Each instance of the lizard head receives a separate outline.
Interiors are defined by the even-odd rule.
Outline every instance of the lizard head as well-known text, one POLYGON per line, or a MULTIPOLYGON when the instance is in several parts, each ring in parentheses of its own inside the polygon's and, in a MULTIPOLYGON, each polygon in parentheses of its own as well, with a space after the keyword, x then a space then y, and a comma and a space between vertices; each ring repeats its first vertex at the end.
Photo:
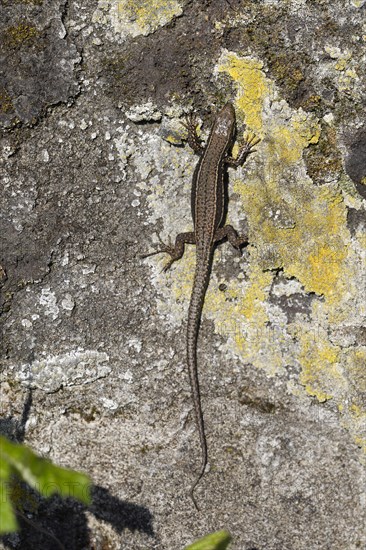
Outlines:
POLYGON ((212 133, 216 135, 216 136, 229 144, 234 136, 235 128, 235 111, 231 103, 227 103, 221 110, 217 115, 213 126, 212 133))

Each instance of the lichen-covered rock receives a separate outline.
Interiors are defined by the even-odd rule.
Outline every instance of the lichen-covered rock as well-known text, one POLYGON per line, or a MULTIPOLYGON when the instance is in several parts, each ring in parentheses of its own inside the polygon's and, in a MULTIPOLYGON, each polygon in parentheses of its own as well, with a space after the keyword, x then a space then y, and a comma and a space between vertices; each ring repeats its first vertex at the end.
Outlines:
POLYGON ((50 105, 73 100, 79 89, 75 75, 75 65, 79 63, 81 58, 74 44, 69 40, 62 20, 63 12, 66 4, 65 0, 52 0, 46 4, 42 2, 2 2, 0 12, 0 126, 7 128, 18 122, 35 123, 40 115, 50 105))
POLYGON ((1 4, 1 50, 0 119, 5 129, 0 146, 0 208, 2 315, 2 430, 63 465, 87 471, 95 483, 93 506, 86 511, 72 502, 47 501, 23 512, 44 531, 25 526, 17 538, 4 540, 5 548, 51 548, 56 544, 43 533, 48 530, 67 548, 129 548, 145 550, 180 548, 223 523, 233 536, 232 549, 355 550, 366 547, 365 466, 366 437, 365 228, 365 114, 366 76, 364 65, 366 31, 363 1, 218 1, 135 0, 80 2, 29 0, 4 0, 1 4), (190 192, 197 157, 187 146, 182 120, 192 110, 204 142, 216 111, 228 100, 234 105, 238 123, 234 157, 243 138, 255 134, 261 140, 243 168, 228 173, 228 221, 250 240, 241 257, 224 242, 217 248, 203 312, 198 349, 198 364, 210 465, 195 493, 202 512, 197 515, 188 495, 200 463, 199 441, 193 417, 185 354, 185 329, 196 256, 192 245, 166 275, 164 255, 140 258, 180 232, 192 230, 190 192))

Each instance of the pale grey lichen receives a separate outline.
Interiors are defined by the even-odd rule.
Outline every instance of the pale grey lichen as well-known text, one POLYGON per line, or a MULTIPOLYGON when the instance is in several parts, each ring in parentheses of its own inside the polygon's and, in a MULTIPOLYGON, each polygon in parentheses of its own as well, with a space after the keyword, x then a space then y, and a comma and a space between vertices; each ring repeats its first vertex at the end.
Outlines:
POLYGON ((111 372, 111 368, 104 363, 109 362, 109 357, 107 353, 94 350, 79 350, 81 349, 58 355, 47 355, 42 359, 12 367, 15 371, 15 379, 20 382, 29 387, 35 387, 49 393, 57 392, 61 387, 88 384, 106 376, 111 372))
POLYGON ((125 40, 130 36, 135 37, 140 35, 147 36, 168 23, 175 17, 180 16, 183 12, 182 7, 177 0, 121 0, 117 2, 114 0, 99 0, 98 6, 93 15, 93 22, 112 27, 114 31, 113 36, 125 40))

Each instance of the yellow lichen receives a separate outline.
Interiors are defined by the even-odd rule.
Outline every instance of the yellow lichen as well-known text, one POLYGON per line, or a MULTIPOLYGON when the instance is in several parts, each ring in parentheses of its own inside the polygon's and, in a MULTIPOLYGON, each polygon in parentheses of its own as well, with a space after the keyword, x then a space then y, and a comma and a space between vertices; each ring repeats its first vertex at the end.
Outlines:
POLYGON ((300 136, 302 140, 302 150, 310 144, 318 143, 320 135, 321 130, 319 124, 315 118, 309 117, 307 113, 300 108, 299 111, 295 112, 292 117, 291 120, 295 135, 300 136))
POLYGON ((250 283, 238 307, 240 314, 244 316, 247 320, 256 324, 256 326, 261 325, 268 321, 268 316, 264 309, 264 305, 265 301, 268 296, 269 286, 273 279, 273 273, 264 272, 257 267, 251 271, 249 279, 250 283))
POLYGON ((219 64, 218 72, 227 72, 238 85, 238 92, 237 105, 241 113, 245 113, 246 121, 247 126, 260 137, 262 134, 262 112, 264 99, 268 96, 272 84, 265 76, 262 70, 263 63, 255 59, 249 58, 240 58, 235 55, 229 53, 223 64, 219 64))
POLYGON ((99 0, 97 9, 93 15, 93 21, 101 23, 106 23, 109 19, 113 26, 116 32, 125 37, 129 35, 135 36, 142 35, 147 35, 172 20, 175 16, 179 16, 182 12, 182 8, 178 0, 99 0), (110 12, 107 16, 105 12, 110 12))
POLYGON ((154 27, 159 25, 161 20, 168 21, 172 19, 179 11, 179 5, 176 0, 140 0, 140 2, 133 1, 134 4, 139 6, 136 10, 137 22, 143 29, 148 25, 154 27))
POLYGON ((326 335, 310 332, 304 332, 300 337, 300 351, 299 358, 302 365, 302 372, 300 376, 300 381, 305 387, 308 394, 316 397, 321 402, 333 398, 334 384, 336 382, 338 386, 346 387, 347 383, 342 372, 340 361, 340 349, 327 341, 326 335))
MULTIPOLYGON (((265 270, 282 268, 287 277, 295 277, 307 291, 323 297, 313 305, 313 318, 307 330, 299 320, 293 324, 300 345, 297 358, 302 368, 300 380, 307 393, 322 401, 334 398, 340 406, 349 393, 349 383, 344 372, 345 356, 341 348, 328 340, 327 325, 351 321, 350 299, 357 296, 357 287, 354 283, 359 263, 356 250, 352 247, 347 224, 347 210, 339 190, 333 183, 317 187, 306 174, 302 153, 307 146, 319 143, 320 125, 315 118, 302 110, 294 111, 280 98, 274 85, 265 75, 260 61, 250 58, 238 58, 235 54, 226 52, 220 62, 219 70, 231 76, 237 88, 236 108, 250 129, 262 138, 257 155, 253 156, 253 164, 247 168, 245 181, 235 180, 234 189, 240 196, 249 227, 249 241, 255 245, 255 253, 251 254, 250 269, 258 282, 242 289, 232 285, 238 292, 236 299, 230 300, 231 310, 225 309, 225 316, 235 318, 242 329, 235 334, 234 342, 243 358, 268 371, 268 364, 275 365, 278 372, 286 361, 292 362, 292 358, 280 354, 281 348, 272 329, 267 326, 268 318, 265 302, 269 279, 263 279, 260 274, 265 270), (257 159, 258 169, 254 168, 257 159)), ((360 437, 360 426, 348 409, 343 409, 344 418, 349 418, 347 426, 355 437, 360 437)), ((349 368, 347 373, 358 381, 360 374, 349 368)), ((339 59, 339 51, 331 51, 332 57, 339 59)), ((292 333, 284 328, 283 340, 292 333)), ((350 56, 342 55, 348 62, 350 56)))
POLYGON ((339 74, 336 78, 337 84, 340 91, 352 91, 354 96, 358 94, 357 90, 353 89, 355 80, 359 80, 357 72, 355 68, 355 63, 352 59, 352 54, 348 51, 341 51, 338 47, 326 46, 325 50, 335 62, 334 64, 334 68, 339 74))
POLYGON ((309 179, 300 179, 288 189, 282 182, 288 179, 287 174, 292 165, 302 167, 302 154, 305 147, 319 140, 320 128, 316 120, 301 110, 291 114, 283 105, 276 118, 262 116, 268 101, 276 99, 273 86, 261 71, 261 63, 247 58, 240 60, 233 54, 228 54, 220 67, 220 71, 225 71, 233 77, 238 87, 238 96, 237 107, 244 110, 246 121, 252 128, 256 127, 260 133, 265 133, 265 138, 260 145, 265 168, 260 180, 254 174, 244 182, 235 181, 235 189, 242 197, 251 232, 251 240, 260 240, 262 247, 271 247, 272 268, 283 267, 289 276, 294 276, 300 280, 309 291, 327 295, 328 298, 336 300, 339 288, 343 262, 346 257, 349 234, 346 228, 346 208, 339 192, 331 188, 316 188, 309 179), (278 211, 280 216, 288 220, 282 228, 268 214, 268 205, 273 206, 272 211, 278 211), (261 90, 251 96, 251 101, 243 100, 243 91, 251 89, 261 90), (291 199, 290 192, 296 196, 296 200, 291 199))
MULTIPOLYGON (((246 177, 237 177, 231 186, 240 198, 242 217, 247 219, 249 232, 249 262, 244 265, 242 278, 232 279, 220 292, 215 278, 218 255, 215 255, 215 263, 205 302, 204 314, 213 320, 216 331, 226 337, 228 351, 237 353, 242 360, 264 370, 269 375, 278 375, 289 365, 299 364, 301 369, 299 380, 288 385, 289 390, 299 396, 299 388, 304 387, 303 395, 312 395, 322 402, 332 398, 337 405, 344 425, 358 442, 364 441, 365 412, 357 398, 357 393, 365 383, 364 373, 365 354, 357 344, 342 344, 342 330, 360 322, 364 300, 358 281, 362 280, 362 266, 360 260, 366 248, 366 236, 359 232, 351 239, 347 224, 347 209, 336 180, 341 165, 333 164, 331 182, 320 186, 310 178, 303 157, 304 150, 314 144, 314 160, 321 141, 319 121, 301 109, 294 110, 280 96, 274 84, 264 73, 261 61, 249 57, 241 58, 227 51, 221 58, 218 70, 229 75, 237 89, 236 106, 239 122, 244 119, 248 129, 262 139, 242 172, 246 177), (285 311, 269 300, 273 280, 279 268, 289 280, 294 278, 302 292, 315 294, 304 309, 289 322, 285 311)), ((195 263, 193 247, 188 247, 185 259, 175 265, 171 285, 177 301, 186 303, 191 291, 195 263)), ((337 135, 330 135, 332 148, 337 148, 337 135)), ((158 199, 158 191, 153 189, 154 199, 158 199)))

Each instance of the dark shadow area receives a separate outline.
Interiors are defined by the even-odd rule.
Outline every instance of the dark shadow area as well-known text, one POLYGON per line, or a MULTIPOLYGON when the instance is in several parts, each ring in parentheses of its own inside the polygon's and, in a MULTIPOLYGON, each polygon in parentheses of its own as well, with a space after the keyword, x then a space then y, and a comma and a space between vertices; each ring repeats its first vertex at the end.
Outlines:
POLYGON ((22 415, 20 419, 16 424, 16 434, 15 434, 17 441, 22 442, 25 436, 25 427, 29 417, 30 411, 32 406, 33 396, 32 389, 29 389, 27 395, 26 400, 23 407, 22 415))
POLYGON ((132 531, 139 531, 153 537, 154 533, 152 523, 152 515, 146 507, 133 504, 119 499, 109 494, 108 490, 99 486, 94 486, 92 490, 92 504, 88 509, 99 519, 108 522, 118 533, 122 533, 126 528, 132 531))
MULTIPOLYGON (((87 523, 86 511, 88 510, 97 518, 110 524, 117 533, 122 534, 125 529, 132 531, 139 531, 149 536, 154 537, 152 522, 152 515, 146 507, 123 501, 111 495, 107 489, 99 486, 92 486, 92 504, 88 507, 72 499, 62 499, 56 495, 48 499, 44 498, 15 476, 12 482, 12 491, 19 511, 17 515, 20 528, 17 533, 6 535, 0 538, 5 548, 21 550, 32 550, 36 549, 49 550, 61 549, 70 550, 85 550, 93 548, 87 523)), ((0 420, 0 434, 4 435, 15 442, 23 442, 26 423, 28 419, 32 404, 32 389, 27 395, 20 421, 6 418, 0 420)))
POLYGON ((23 442, 25 434, 25 427, 28 420, 32 404, 33 394, 31 388, 27 392, 26 399, 24 403, 22 414, 20 420, 12 418, 0 418, 0 434, 3 435, 9 439, 14 442, 21 443, 23 442))
MULTIPOLYGON (((54 550, 58 548, 63 548, 67 550, 84 550, 92 548, 85 512, 87 508, 83 505, 71 499, 62 499, 57 496, 45 499, 27 488, 27 496, 22 517, 17 517, 21 528, 18 533, 2 537, 3 547, 20 550, 32 550, 36 549, 49 550, 54 550), (33 507, 35 511, 30 511, 33 507)), ((142 532, 154 538, 151 514, 147 508, 124 501, 110 495, 104 487, 95 486, 92 490, 92 505, 88 508, 97 518, 109 523, 117 533, 122 534, 125 529, 142 532)))

